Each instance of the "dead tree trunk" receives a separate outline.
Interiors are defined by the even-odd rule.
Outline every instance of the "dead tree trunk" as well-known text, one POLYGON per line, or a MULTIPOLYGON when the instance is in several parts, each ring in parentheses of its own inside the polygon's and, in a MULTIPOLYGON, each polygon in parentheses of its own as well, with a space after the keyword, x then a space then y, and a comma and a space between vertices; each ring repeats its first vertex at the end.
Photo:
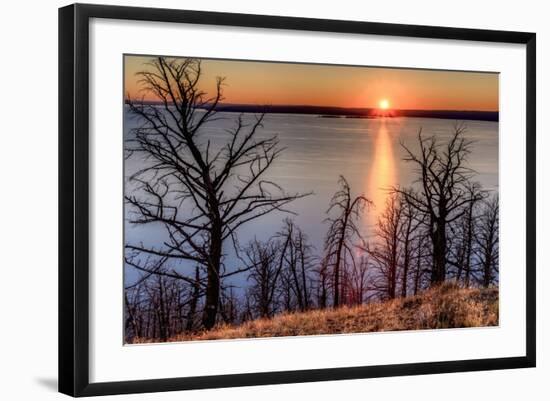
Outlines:
POLYGON ((333 271, 334 277, 334 293, 333 306, 337 308, 340 304, 341 286, 340 287, 341 270, 343 247, 345 239, 345 234, 348 223, 351 199, 348 197, 346 201, 345 207, 345 211, 343 215, 342 225, 337 242, 336 258, 333 271))
POLYGON ((337 191, 331 200, 327 214, 334 210, 339 214, 334 218, 328 218, 324 221, 331 223, 325 239, 326 259, 332 262, 333 284, 333 306, 338 307, 341 302, 341 276, 345 260, 345 250, 349 256, 351 248, 355 246, 352 242, 355 239, 362 243, 362 236, 356 224, 360 217, 365 207, 372 203, 365 196, 361 195, 353 198, 351 194, 351 189, 348 183, 344 177, 340 175, 339 182, 341 189, 337 191))
POLYGON ((205 295, 205 303, 202 321, 204 327, 208 329, 212 328, 215 325, 218 308, 220 300, 220 270, 222 247, 222 233, 220 219, 214 219, 211 230, 210 247, 210 253, 208 262, 207 279, 205 295))

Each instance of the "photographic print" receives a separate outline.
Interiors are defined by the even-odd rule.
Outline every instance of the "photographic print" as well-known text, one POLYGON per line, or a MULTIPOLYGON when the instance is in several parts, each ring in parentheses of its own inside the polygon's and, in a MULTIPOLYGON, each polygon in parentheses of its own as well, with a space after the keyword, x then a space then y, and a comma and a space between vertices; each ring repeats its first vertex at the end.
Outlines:
POLYGON ((382 332, 386 331, 486 327, 499 325, 499 73, 216 59, 146 55, 124 55, 124 344, 382 332))

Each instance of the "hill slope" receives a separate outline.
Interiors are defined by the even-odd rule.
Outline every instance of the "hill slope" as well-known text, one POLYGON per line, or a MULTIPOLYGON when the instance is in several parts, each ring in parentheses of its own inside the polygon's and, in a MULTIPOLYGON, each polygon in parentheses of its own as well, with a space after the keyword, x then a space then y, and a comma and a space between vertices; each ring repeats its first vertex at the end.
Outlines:
POLYGON ((191 335, 186 334, 173 337, 168 341, 206 340, 307 335, 374 332, 385 331, 494 326, 498 325, 498 288, 480 289, 463 289, 445 283, 443 286, 429 290, 419 295, 385 302, 351 307, 342 307, 337 309, 315 310, 299 313, 291 313, 278 315, 271 319, 259 319, 247 322, 237 327, 221 326, 208 332, 191 335))

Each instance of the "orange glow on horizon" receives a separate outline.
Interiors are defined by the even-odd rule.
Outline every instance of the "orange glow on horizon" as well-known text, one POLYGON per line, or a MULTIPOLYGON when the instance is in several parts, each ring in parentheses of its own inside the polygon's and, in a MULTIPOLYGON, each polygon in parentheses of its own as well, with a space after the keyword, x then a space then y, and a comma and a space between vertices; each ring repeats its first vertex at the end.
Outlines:
MULTIPOLYGON (((387 113, 397 110, 442 110, 499 111, 499 74, 487 73, 371 67, 247 61, 212 59, 201 59, 202 75, 200 81, 201 89, 209 96, 214 96, 216 77, 225 77, 222 103, 231 104, 276 105, 302 105, 353 108, 368 108, 387 113)), ((154 56, 125 56, 124 68, 125 72, 125 95, 133 99, 158 100, 150 93, 145 92, 136 73, 148 69, 147 64, 154 56)))

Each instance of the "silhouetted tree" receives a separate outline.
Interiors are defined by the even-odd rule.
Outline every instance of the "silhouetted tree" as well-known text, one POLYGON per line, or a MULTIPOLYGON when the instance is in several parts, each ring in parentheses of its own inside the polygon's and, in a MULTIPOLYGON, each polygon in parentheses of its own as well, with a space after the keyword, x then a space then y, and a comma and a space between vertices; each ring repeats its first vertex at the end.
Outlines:
POLYGON ((240 307, 240 303, 234 291, 234 286, 230 286, 226 288, 222 288, 220 300, 220 314, 225 324, 233 324, 238 322, 240 307))
POLYGON ((321 260, 321 262, 316 270, 315 268, 314 272, 316 273, 316 279, 315 283, 316 285, 317 303, 318 307, 322 309, 327 307, 328 303, 328 299, 330 288, 330 274, 328 266, 328 258, 326 257, 321 260))
POLYGON ((442 283, 446 279, 448 248, 448 229, 450 224, 461 217, 466 211, 464 206, 470 202, 468 195, 468 185, 473 172, 466 164, 466 159, 470 152, 471 142, 463 138, 466 130, 465 125, 457 125, 450 140, 444 145, 438 142, 434 136, 425 139, 420 129, 418 136, 418 142, 420 150, 418 154, 404 144, 402 146, 407 155, 404 160, 417 166, 418 177, 417 182, 420 188, 419 192, 394 187, 394 192, 400 193, 408 203, 420 213, 428 217, 427 222, 432 244, 432 257, 431 284, 442 283))
POLYGON ((423 234, 418 232, 418 228, 423 220, 416 209, 409 203, 404 200, 402 196, 400 196, 400 206, 403 215, 399 238, 402 249, 402 259, 400 266, 402 271, 401 278, 401 296, 404 297, 408 295, 408 287, 413 261, 420 255, 415 255, 414 241, 415 237, 423 234))
POLYGON ((276 297, 280 282, 280 276, 282 268, 282 263, 280 263, 280 243, 272 239, 264 243, 255 238, 248 246, 245 252, 250 271, 248 277, 248 281, 250 284, 248 288, 248 297, 251 308, 255 311, 253 315, 262 317, 271 317, 277 308, 277 301, 276 297))
POLYGON ((346 303, 350 305, 362 305, 366 300, 368 295, 369 285, 369 257, 365 254, 359 258, 358 263, 353 263, 349 269, 345 286, 347 289, 347 296, 346 303))
POLYGON ((369 253, 373 259, 378 272, 373 281, 373 288, 380 293, 381 299, 395 299, 397 292, 399 259, 401 255, 400 236, 401 228, 403 221, 403 210, 401 206, 400 197, 398 194, 393 194, 387 198, 385 209, 380 216, 377 223, 376 230, 377 241, 373 247, 369 249, 369 253))
POLYGON ((477 238, 478 244, 478 255, 480 267, 481 278, 480 282, 483 287, 488 287, 498 280, 499 256, 499 249, 498 245, 499 237, 499 206, 498 195, 495 195, 484 203, 483 209, 479 221, 479 233, 477 238))
POLYGON ((341 188, 335 193, 330 202, 327 214, 335 212, 336 217, 330 217, 325 220, 330 226, 325 238, 325 258, 327 258, 327 264, 332 267, 333 281, 333 306, 337 308, 340 304, 340 298, 342 290, 341 285, 341 275, 345 267, 347 256, 354 258, 354 240, 362 242, 362 236, 357 224, 366 206, 372 202, 362 195, 355 197, 352 196, 350 186, 344 177, 340 176, 338 183, 341 188))
POLYGON ((477 232, 476 228, 478 219, 477 212, 478 203, 483 199, 484 195, 478 183, 469 183, 466 187, 466 191, 465 197, 470 201, 464 206, 465 210, 463 215, 457 222, 457 227, 451 226, 453 240, 449 249, 454 255, 450 263, 456 267, 456 281, 463 282, 466 287, 470 287, 470 283, 474 254, 474 248, 477 241, 477 232))
POLYGON ((226 142, 216 149, 207 136, 209 124, 219 117, 216 112, 218 104, 223 98, 223 79, 217 77, 214 94, 210 96, 202 89, 200 81, 202 73, 200 60, 188 58, 178 59, 159 57, 150 62, 147 69, 137 73, 143 90, 148 97, 156 99, 156 103, 126 99, 130 109, 141 125, 132 132, 132 137, 127 140, 126 149, 128 154, 143 158, 148 164, 130 177, 130 181, 139 185, 139 189, 125 196, 127 204, 132 210, 131 224, 163 226, 168 238, 161 246, 149 246, 145 244, 128 243, 125 248, 132 254, 126 257, 132 264, 148 269, 134 252, 202 266, 206 269, 205 299, 202 320, 203 326, 208 329, 214 327, 220 303, 221 280, 236 271, 226 273, 222 262, 224 242, 235 239, 236 231, 243 225, 274 210, 283 210, 284 206, 303 195, 286 193, 277 184, 261 178, 282 152, 277 137, 257 138, 257 133, 262 127, 263 115, 247 122, 242 115, 237 118, 233 128, 225 131, 226 142))
MULTIPOLYGON (((186 282, 170 275, 146 273, 126 288, 124 293, 125 305, 126 328, 125 335, 127 341, 131 341, 137 337, 158 339, 165 342, 171 335, 191 330, 194 317, 193 306, 200 296, 200 289, 195 290, 186 282)), ((161 265, 158 269, 166 271, 161 265)))
POLYGON ((289 288, 285 289, 286 293, 291 294, 290 304, 295 304, 299 310, 304 311, 310 307, 311 301, 311 280, 310 273, 313 268, 314 258, 312 254, 313 247, 309 244, 307 237, 303 232, 292 220, 287 218, 285 219, 283 228, 277 235, 279 242, 286 245, 282 251, 281 256, 283 260, 282 283, 289 288))
MULTIPOLYGON (((417 218, 418 212, 404 198, 400 193, 391 193, 387 199, 385 208, 379 218, 376 226, 374 243, 365 249, 371 257, 375 273, 371 278, 371 288, 380 299, 392 299, 400 296, 404 298, 407 294, 409 281, 415 258, 418 264, 418 270, 421 269, 421 259, 417 258, 414 240, 419 235, 417 228, 422 220, 417 218)), ((420 275, 419 271, 412 281, 415 288, 420 275)))

